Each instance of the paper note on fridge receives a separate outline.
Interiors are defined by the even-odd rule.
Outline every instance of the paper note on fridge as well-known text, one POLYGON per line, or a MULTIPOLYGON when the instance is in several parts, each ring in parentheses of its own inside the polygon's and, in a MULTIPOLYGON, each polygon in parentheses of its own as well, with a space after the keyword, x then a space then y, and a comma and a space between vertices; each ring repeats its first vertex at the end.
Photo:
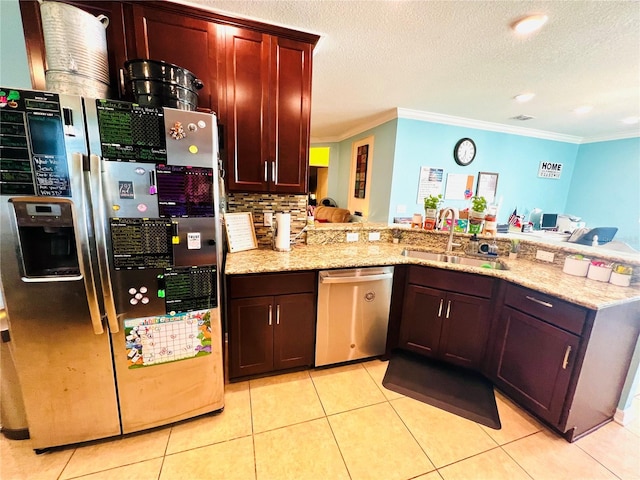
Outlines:
POLYGON ((201 233, 199 232, 189 232, 191 233, 187 233, 187 243, 188 249, 201 249, 201 233))

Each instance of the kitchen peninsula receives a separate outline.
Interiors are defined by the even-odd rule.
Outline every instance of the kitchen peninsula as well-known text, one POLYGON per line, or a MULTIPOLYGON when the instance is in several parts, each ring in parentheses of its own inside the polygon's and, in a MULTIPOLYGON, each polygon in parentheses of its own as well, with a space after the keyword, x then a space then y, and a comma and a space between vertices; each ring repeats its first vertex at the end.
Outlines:
MULTIPOLYGON (((447 232, 430 232, 380 224, 341 224, 308 228, 306 242, 295 245, 290 252, 278 252, 266 248, 228 254, 225 270, 227 280, 246 277, 272 285, 282 273, 310 273, 322 269, 393 265, 395 269, 387 345, 387 354, 402 346, 399 333, 403 322, 416 320, 407 318, 405 290, 414 287, 417 278, 442 279, 455 272, 456 282, 442 283, 439 288, 455 297, 463 294, 457 289, 479 282, 481 278, 493 279, 488 320, 483 343, 478 347, 482 353, 476 368, 493 381, 497 387, 548 424, 571 442, 611 420, 615 412, 640 330, 640 290, 636 276, 630 288, 564 274, 562 268, 565 256, 579 252, 599 259, 632 265, 636 271, 640 270, 640 261, 636 255, 571 244, 561 247, 534 240, 522 240, 518 259, 508 259, 509 235, 496 238, 500 260, 507 269, 494 269, 423 259, 402 254, 405 249, 443 252, 448 238, 447 232), (554 252, 554 263, 536 260, 536 249, 554 252), (358 233, 358 241, 346 242, 346 233, 358 233), (544 372, 543 377, 531 382, 527 375, 544 372)), ((453 253, 461 256, 469 235, 455 235, 455 241, 464 245, 453 253)), ((235 340, 230 333, 229 344, 233 350, 235 340)))

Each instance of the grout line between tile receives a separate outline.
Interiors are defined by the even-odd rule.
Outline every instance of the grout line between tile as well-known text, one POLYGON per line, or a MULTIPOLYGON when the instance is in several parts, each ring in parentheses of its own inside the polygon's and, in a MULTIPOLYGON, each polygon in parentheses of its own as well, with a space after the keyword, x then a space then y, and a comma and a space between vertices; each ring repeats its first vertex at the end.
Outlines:
POLYGON ((65 470, 71 461, 77 450, 75 447, 71 453, 71 454, 61 470, 57 477, 58 480, 60 480, 65 470))
POLYGON ((395 408, 393 404, 390 400, 386 400, 396 415, 405 427, 420 449, 424 454, 434 468, 434 469, 427 472, 423 472, 422 475, 429 473, 434 470, 437 471, 437 467, 435 465, 433 461, 428 454, 424 449, 402 417, 399 413, 395 408))
POLYGON ((579 442, 574 442, 574 446, 575 445, 582 451, 599 464, 606 470, 608 471, 617 478, 621 478, 613 472, 608 466, 603 463, 598 459, 582 448, 578 443, 579 442))
POLYGON ((516 442, 523 439, 537 434, 541 432, 536 432, 534 433, 513 441, 500 446, 500 447, 505 454, 524 471, 526 475, 533 479, 535 478, 526 470, 524 466, 519 463, 512 455, 510 455, 508 451, 503 448, 506 445, 508 445, 516 442))

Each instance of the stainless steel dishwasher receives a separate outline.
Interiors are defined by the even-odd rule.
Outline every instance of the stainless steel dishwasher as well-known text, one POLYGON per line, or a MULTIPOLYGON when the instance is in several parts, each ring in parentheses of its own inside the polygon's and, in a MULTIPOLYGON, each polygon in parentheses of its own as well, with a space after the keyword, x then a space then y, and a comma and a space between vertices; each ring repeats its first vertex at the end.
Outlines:
POLYGON ((393 276, 393 266, 386 267, 373 267, 320 271, 318 282, 318 300, 315 366, 321 366, 380 355, 385 351, 393 276))

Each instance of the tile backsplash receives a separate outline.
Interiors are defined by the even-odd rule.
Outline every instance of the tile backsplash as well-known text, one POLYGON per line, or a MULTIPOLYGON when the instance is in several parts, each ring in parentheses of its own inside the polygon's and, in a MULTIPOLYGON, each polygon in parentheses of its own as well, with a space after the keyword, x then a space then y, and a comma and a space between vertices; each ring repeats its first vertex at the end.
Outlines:
POLYGON ((304 243, 304 234, 296 239, 305 226, 307 218, 306 211, 308 199, 307 195, 285 194, 236 193, 227 193, 227 206, 226 210, 230 213, 245 212, 252 212, 258 247, 271 246, 273 237, 273 228, 264 226, 264 211, 275 213, 291 213, 291 239, 292 243, 304 243))

